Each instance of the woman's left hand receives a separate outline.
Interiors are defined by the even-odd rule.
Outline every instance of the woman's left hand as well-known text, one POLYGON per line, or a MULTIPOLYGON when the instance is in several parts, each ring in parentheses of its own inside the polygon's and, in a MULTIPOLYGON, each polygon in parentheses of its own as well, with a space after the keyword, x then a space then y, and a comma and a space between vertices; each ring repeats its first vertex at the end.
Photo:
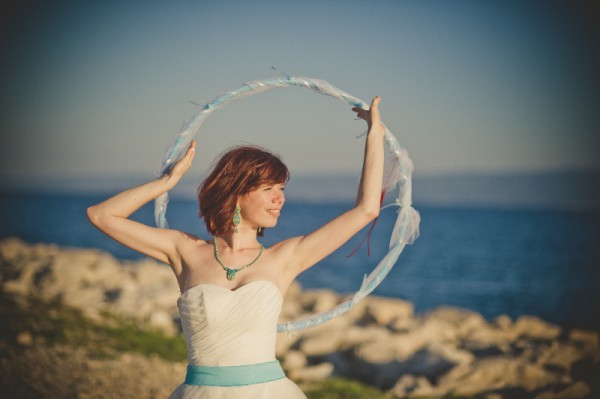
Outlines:
POLYGON ((356 112, 357 116, 362 119, 366 121, 368 125, 369 132, 376 130, 385 133, 386 128, 382 123, 379 108, 378 108, 381 100, 381 96, 376 96, 372 101, 369 109, 367 110, 357 107, 352 108, 352 111, 356 112))

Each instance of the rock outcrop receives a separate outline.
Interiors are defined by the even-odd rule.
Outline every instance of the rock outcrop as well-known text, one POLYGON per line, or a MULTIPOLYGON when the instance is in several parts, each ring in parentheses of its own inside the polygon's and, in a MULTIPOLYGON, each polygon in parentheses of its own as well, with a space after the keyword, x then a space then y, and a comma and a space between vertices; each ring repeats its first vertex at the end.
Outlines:
MULTIPOLYGON (((504 314, 489 322, 476 312, 443 306, 422 315, 415 315, 412 304, 402 300, 368 296, 350 311, 320 326, 297 333, 278 335, 277 354, 291 379, 313 381, 338 376, 356 379, 389 391, 392 397, 444 396, 449 395, 481 395, 500 398, 524 397, 537 398, 581 398, 589 396, 595 382, 584 377, 598 371, 600 362, 599 338, 597 331, 567 330, 532 316, 522 316, 514 320, 504 314)), ((59 248, 53 245, 28 245, 17 239, 0 241, 0 289, 18 296, 34 295, 47 300, 56 299, 82 310, 88 317, 96 318, 103 310, 136 320, 174 335, 180 330, 176 304, 179 290, 170 268, 150 260, 132 262, 118 261, 105 252, 91 249, 75 249, 59 248)), ((329 290, 303 291, 296 283, 286 294, 281 319, 287 321, 306 314, 330 309, 345 298, 329 290)), ((26 334, 19 338, 24 342, 29 338, 26 334)))

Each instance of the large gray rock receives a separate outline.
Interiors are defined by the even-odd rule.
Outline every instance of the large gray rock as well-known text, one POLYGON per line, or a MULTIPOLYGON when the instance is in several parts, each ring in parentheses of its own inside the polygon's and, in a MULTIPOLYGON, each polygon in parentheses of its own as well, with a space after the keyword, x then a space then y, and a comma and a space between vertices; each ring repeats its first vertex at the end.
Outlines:
POLYGON ((163 264, 150 260, 144 260, 136 262, 120 262, 106 252, 87 249, 59 249, 55 246, 38 244, 31 246, 19 240, 12 239, 3 241, 0 246, 0 260, 7 266, 2 271, 2 290, 25 296, 34 295, 47 300, 57 299, 70 306, 80 309, 89 317, 99 319, 100 311, 107 311, 148 323, 169 333, 175 332, 178 328, 176 302, 179 292, 177 283, 171 270, 163 264))
POLYGON ((304 368, 307 364, 307 359, 304 353, 294 350, 292 350, 286 353, 285 358, 282 363, 282 367, 289 372, 290 371, 304 368))
POLYGON ((421 319, 418 326, 416 328, 428 333, 433 340, 436 337, 449 341, 455 341, 463 339, 465 336, 470 335, 483 328, 490 328, 489 323, 478 313, 469 310, 452 307, 442 306, 427 312, 421 319))
POLYGON ((511 350, 512 334, 507 331, 486 323, 481 325, 479 328, 470 330, 468 332, 464 332, 460 338, 460 345, 465 349, 483 356, 493 354, 498 354, 502 353, 506 354, 510 354, 511 350))
POLYGON ((301 287, 299 283, 293 282, 288 289, 285 295, 282 310, 279 316, 279 323, 285 323, 296 320, 301 314, 305 313, 301 303, 299 297, 301 293, 301 287))
POLYGON ((509 330, 513 337, 513 339, 524 338, 532 340, 552 340, 558 338, 561 332, 561 328, 560 327, 547 322, 535 316, 521 316, 516 321, 511 329, 509 330))
POLYGON ((325 289, 320 289, 316 290, 310 290, 305 292, 299 296, 299 302, 306 311, 313 313, 319 313, 329 311, 337 305, 339 301, 339 296, 331 290, 325 289))
POLYGON ((404 334, 390 334, 387 339, 383 340, 365 342, 356 346, 354 352, 356 358, 361 360, 366 363, 373 364, 382 364, 399 361, 403 361, 409 358, 425 346, 425 341, 417 334, 413 332, 404 334))
POLYGON ((372 321, 379 325, 386 326, 412 319, 414 307, 411 303, 397 299, 372 296, 362 300, 366 303, 366 312, 367 322, 372 321))
POLYGON ((333 364, 326 362, 317 365, 311 366, 304 368, 291 370, 288 377, 296 381, 321 381, 326 379, 331 376, 334 370, 333 364))
POLYGON ((278 334, 276 338, 276 357, 280 358, 284 357, 288 352, 301 338, 301 334, 296 332, 290 333, 278 334))
POLYGON ((452 345, 446 345, 442 343, 430 343, 427 348, 430 352, 438 355, 449 363, 457 365, 468 365, 474 362, 476 358, 470 351, 458 348, 452 345))
POLYGON ((591 393, 591 389, 582 381, 579 381, 563 389, 557 391, 553 390, 549 390, 541 393, 533 399, 581 399, 588 398, 591 393))
POLYGON ((345 331, 340 343, 340 350, 347 350, 363 344, 375 342, 388 342, 392 336, 392 332, 388 329, 384 327, 375 325, 362 326, 350 325, 345 331))
POLYGON ((404 336, 393 336, 387 341, 375 341, 360 345, 355 348, 353 367, 357 377, 383 389, 388 389, 394 385, 403 374, 412 374, 429 378, 433 380, 444 374, 458 364, 471 364, 475 357, 470 353, 439 342, 426 345, 415 336, 408 340, 405 333, 404 336))
POLYGON ((578 329, 573 329, 575 330, 570 331, 568 338, 570 343, 574 345, 584 353, 586 357, 590 357, 594 363, 600 362, 600 356, 599 337, 597 333, 595 332, 578 329))
POLYGON ((440 378, 438 385, 438 389, 457 395, 473 395, 483 392, 509 388, 520 388, 525 391, 530 392, 555 384, 571 382, 567 376, 551 372, 540 366, 515 359, 508 358, 504 356, 498 356, 481 359, 470 365, 459 365, 440 378))
POLYGON ((394 397, 402 398, 407 397, 424 397, 439 394, 439 391, 435 390, 429 381, 424 376, 415 376, 411 374, 404 374, 397 382, 390 392, 394 397))
POLYGON ((547 347, 542 349, 541 352, 537 358, 537 363, 543 366, 555 369, 560 369, 566 373, 570 373, 572 365, 586 357, 586 352, 572 344, 554 341, 547 347))
POLYGON ((331 320, 314 328, 304 331, 298 348, 308 356, 321 356, 335 352, 339 349, 346 330, 349 326, 351 322, 342 316, 331 320))

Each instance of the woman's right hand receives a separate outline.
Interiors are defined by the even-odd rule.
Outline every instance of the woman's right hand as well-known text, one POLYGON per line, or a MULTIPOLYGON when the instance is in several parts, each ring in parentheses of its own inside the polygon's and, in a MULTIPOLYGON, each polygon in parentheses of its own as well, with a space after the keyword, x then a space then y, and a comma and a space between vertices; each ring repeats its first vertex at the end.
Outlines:
POLYGON ((192 140, 188 149, 184 157, 174 164, 170 170, 167 175, 169 182, 172 186, 175 186, 183 176, 190 168, 195 154, 196 141, 192 140))
POLYGON ((122 192, 98 204, 91 206, 87 209, 87 215, 91 223, 104 233, 120 243, 141 253, 152 257, 160 261, 171 265, 176 273, 181 273, 181 262, 178 249, 182 239, 186 237, 176 230, 162 229, 148 226, 128 218, 143 205, 163 194, 174 186, 189 169, 195 154, 195 141, 192 141, 186 153, 182 159, 175 163, 169 172, 160 178, 122 192))

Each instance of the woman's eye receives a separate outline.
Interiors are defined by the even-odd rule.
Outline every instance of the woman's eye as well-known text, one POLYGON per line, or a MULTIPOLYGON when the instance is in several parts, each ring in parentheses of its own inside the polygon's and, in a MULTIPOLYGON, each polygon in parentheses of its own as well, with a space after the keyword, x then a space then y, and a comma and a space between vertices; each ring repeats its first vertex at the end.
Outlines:
MULTIPOLYGON (((265 187, 261 189, 264 191, 269 191, 277 187, 273 186, 265 186, 265 187)), ((286 190, 285 189, 285 186, 283 186, 278 189, 282 191, 286 190)))

